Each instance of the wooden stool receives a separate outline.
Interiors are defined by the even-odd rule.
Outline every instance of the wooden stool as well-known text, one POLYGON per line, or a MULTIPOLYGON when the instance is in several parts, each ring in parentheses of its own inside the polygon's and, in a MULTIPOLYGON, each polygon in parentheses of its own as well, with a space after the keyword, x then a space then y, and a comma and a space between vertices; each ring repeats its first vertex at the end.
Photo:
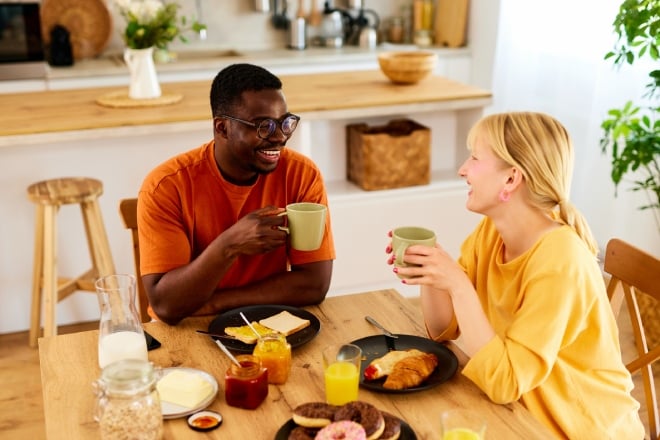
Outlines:
POLYGON ((31 347, 36 347, 40 331, 42 301, 44 308, 44 337, 57 334, 56 313, 56 303, 78 290, 95 292, 95 280, 99 277, 115 273, 114 265, 97 198, 103 193, 103 184, 97 179, 72 177, 48 180, 35 183, 28 187, 28 196, 36 205, 35 242, 29 342, 31 347), (60 206, 66 204, 80 204, 92 264, 92 268, 76 278, 58 278, 57 267, 57 216, 60 206))

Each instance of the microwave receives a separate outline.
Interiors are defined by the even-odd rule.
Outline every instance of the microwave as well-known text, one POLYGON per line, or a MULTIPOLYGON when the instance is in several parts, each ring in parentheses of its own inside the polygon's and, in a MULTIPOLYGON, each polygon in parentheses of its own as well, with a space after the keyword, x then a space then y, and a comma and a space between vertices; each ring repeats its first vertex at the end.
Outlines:
POLYGON ((0 80, 15 79, 44 78, 46 71, 45 53, 41 30, 40 5, 38 1, 0 1, 0 80))

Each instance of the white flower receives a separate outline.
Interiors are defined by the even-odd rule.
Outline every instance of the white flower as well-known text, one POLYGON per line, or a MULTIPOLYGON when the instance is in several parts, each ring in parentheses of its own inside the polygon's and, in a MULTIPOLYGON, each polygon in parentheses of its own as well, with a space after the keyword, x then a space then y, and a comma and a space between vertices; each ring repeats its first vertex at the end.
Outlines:
POLYGON ((195 20, 190 22, 184 17, 177 17, 177 13, 180 6, 176 1, 160 0, 113 0, 120 14, 126 21, 126 27, 123 33, 123 37, 127 46, 134 49, 141 49, 151 47, 166 48, 168 43, 177 38, 183 42, 187 41, 183 33, 189 31, 199 32, 206 29, 205 25, 195 20))
POLYGON ((114 2, 119 10, 122 11, 126 11, 129 9, 130 5, 132 2, 132 0, 114 0, 114 2))
POLYGON ((162 2, 159 0, 147 0, 139 1, 140 0, 130 2, 128 11, 137 19, 138 23, 143 24, 149 23, 151 21, 155 18, 160 10, 164 7, 162 2))

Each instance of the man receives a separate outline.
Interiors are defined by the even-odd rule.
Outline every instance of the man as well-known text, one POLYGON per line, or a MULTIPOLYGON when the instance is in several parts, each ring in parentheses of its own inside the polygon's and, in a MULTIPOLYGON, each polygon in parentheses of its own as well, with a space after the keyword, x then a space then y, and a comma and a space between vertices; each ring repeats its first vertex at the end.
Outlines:
POLYGON ((220 71, 213 81, 210 96, 214 137, 209 143, 173 158, 160 165, 146 177, 138 196, 138 224, 142 279, 149 299, 151 316, 173 325, 188 316, 213 314, 240 306, 269 303, 302 306, 322 302, 329 287, 335 253, 328 214, 323 242, 318 251, 296 251, 288 246, 287 233, 277 228, 285 223, 284 206, 296 202, 314 202, 327 205, 327 195, 320 171, 310 159, 284 147, 298 125, 299 117, 288 112, 281 81, 265 69, 251 64, 234 64, 220 71))

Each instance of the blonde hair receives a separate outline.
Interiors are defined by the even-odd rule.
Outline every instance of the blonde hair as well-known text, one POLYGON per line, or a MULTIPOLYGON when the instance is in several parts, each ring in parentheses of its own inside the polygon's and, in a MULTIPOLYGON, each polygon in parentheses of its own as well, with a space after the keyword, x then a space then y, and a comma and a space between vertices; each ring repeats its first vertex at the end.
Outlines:
POLYGON ((532 205, 552 215, 557 208, 558 220, 572 227, 594 255, 598 255, 598 246, 585 219, 579 211, 569 200, 570 189, 574 162, 574 154, 571 138, 563 125, 551 116, 542 113, 526 112, 509 112, 489 115, 483 118, 474 125, 468 135, 468 145, 471 149, 477 136, 485 136, 495 155, 511 166, 520 170, 525 180, 528 190, 529 200, 532 205))

